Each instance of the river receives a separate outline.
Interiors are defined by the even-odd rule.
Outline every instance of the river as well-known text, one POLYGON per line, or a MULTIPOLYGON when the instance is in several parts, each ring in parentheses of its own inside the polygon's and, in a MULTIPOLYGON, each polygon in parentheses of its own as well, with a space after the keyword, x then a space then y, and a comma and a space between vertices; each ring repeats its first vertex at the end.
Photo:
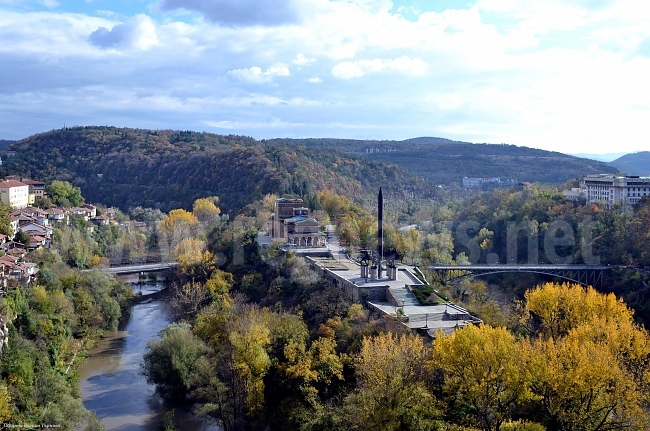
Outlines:
POLYGON ((142 301, 133 306, 129 315, 121 324, 116 332, 109 334, 97 344, 80 370, 80 376, 83 404, 89 410, 95 412, 98 418, 107 430, 131 431, 152 430, 160 430, 166 413, 173 410, 175 427, 179 431, 216 431, 221 429, 210 421, 198 418, 184 409, 168 405, 156 394, 154 386, 148 384, 141 373, 141 364, 147 343, 158 336, 159 332, 170 323, 171 317, 165 305, 165 294, 159 292, 162 286, 161 282, 149 281, 145 283, 133 284, 134 293, 143 295, 142 301))

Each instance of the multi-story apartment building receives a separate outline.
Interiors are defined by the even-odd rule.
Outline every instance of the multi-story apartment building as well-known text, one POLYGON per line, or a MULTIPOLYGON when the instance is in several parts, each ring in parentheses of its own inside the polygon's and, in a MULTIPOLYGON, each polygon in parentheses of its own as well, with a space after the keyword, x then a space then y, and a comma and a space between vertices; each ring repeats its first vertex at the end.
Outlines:
POLYGON ((6 180, 4 181, 0 181, 0 198, 3 203, 10 206, 15 209, 27 207, 29 198, 29 185, 13 180, 6 180))
POLYGON ((583 190, 585 191, 586 201, 590 203, 602 201, 608 209, 613 207, 616 203, 620 203, 625 209, 631 209, 644 197, 650 195, 650 177, 628 176, 615 176, 606 174, 600 175, 592 175, 584 177, 581 185, 583 190))

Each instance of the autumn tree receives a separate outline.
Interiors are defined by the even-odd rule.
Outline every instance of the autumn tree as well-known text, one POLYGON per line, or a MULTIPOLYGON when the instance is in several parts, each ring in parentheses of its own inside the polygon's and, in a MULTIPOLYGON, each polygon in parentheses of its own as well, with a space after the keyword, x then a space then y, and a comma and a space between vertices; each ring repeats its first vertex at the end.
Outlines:
POLYGON ((434 399, 427 386, 429 371, 428 364, 431 359, 431 350, 426 347, 422 338, 416 335, 395 335, 391 333, 385 333, 372 337, 363 338, 361 349, 355 360, 355 370, 359 381, 358 390, 345 399, 346 418, 352 430, 410 430, 431 429, 439 414, 435 406, 434 399))
POLYGON ((458 330, 447 336, 439 330, 434 343, 434 358, 433 363, 442 373, 444 380, 444 391, 451 416, 456 416, 458 412, 471 413, 470 424, 487 431, 499 430, 502 423, 510 418, 516 405, 527 397, 527 383, 526 371, 522 366, 521 353, 513 335, 504 328, 494 328, 487 325, 470 325, 458 330))
POLYGON ((193 204, 193 208, 192 213, 197 219, 203 230, 206 231, 217 224, 221 221, 220 217, 221 211, 217 205, 220 199, 216 196, 213 196, 208 198, 197 199, 193 204))
POLYGON ((158 228, 161 236, 160 241, 161 248, 170 258, 177 245, 184 239, 189 238, 193 238, 195 233, 195 229, 198 223, 198 219, 190 212, 180 209, 176 209, 171 211, 165 219, 160 222, 158 228))
POLYGON ((547 283, 527 293, 524 311, 524 321, 532 334, 540 337, 538 341, 532 342, 533 350, 531 357, 532 392, 538 397, 547 415, 547 425, 552 428, 576 430, 646 429, 650 423, 650 416, 645 408, 648 402, 650 375, 647 366, 650 362, 650 338, 646 330, 638 326, 634 321, 632 313, 623 302, 611 294, 602 294, 579 285, 547 283))

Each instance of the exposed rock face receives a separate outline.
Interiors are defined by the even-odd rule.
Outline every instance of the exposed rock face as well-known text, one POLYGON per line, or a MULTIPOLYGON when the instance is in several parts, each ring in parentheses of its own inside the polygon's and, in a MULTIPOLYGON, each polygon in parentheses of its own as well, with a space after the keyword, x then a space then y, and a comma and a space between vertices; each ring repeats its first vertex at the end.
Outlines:
POLYGON ((5 321, 0 316, 0 353, 1 355, 3 351, 5 346, 8 342, 9 332, 5 321))

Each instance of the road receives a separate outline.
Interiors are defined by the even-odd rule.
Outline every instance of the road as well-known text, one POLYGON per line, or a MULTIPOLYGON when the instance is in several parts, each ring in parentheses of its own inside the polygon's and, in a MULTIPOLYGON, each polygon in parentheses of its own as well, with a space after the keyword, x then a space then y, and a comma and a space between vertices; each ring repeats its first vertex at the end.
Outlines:
POLYGON ((112 274, 125 274, 145 272, 152 272, 166 270, 178 266, 178 262, 166 262, 162 263, 156 263, 135 265, 121 266, 111 267, 103 269, 104 272, 112 274))

